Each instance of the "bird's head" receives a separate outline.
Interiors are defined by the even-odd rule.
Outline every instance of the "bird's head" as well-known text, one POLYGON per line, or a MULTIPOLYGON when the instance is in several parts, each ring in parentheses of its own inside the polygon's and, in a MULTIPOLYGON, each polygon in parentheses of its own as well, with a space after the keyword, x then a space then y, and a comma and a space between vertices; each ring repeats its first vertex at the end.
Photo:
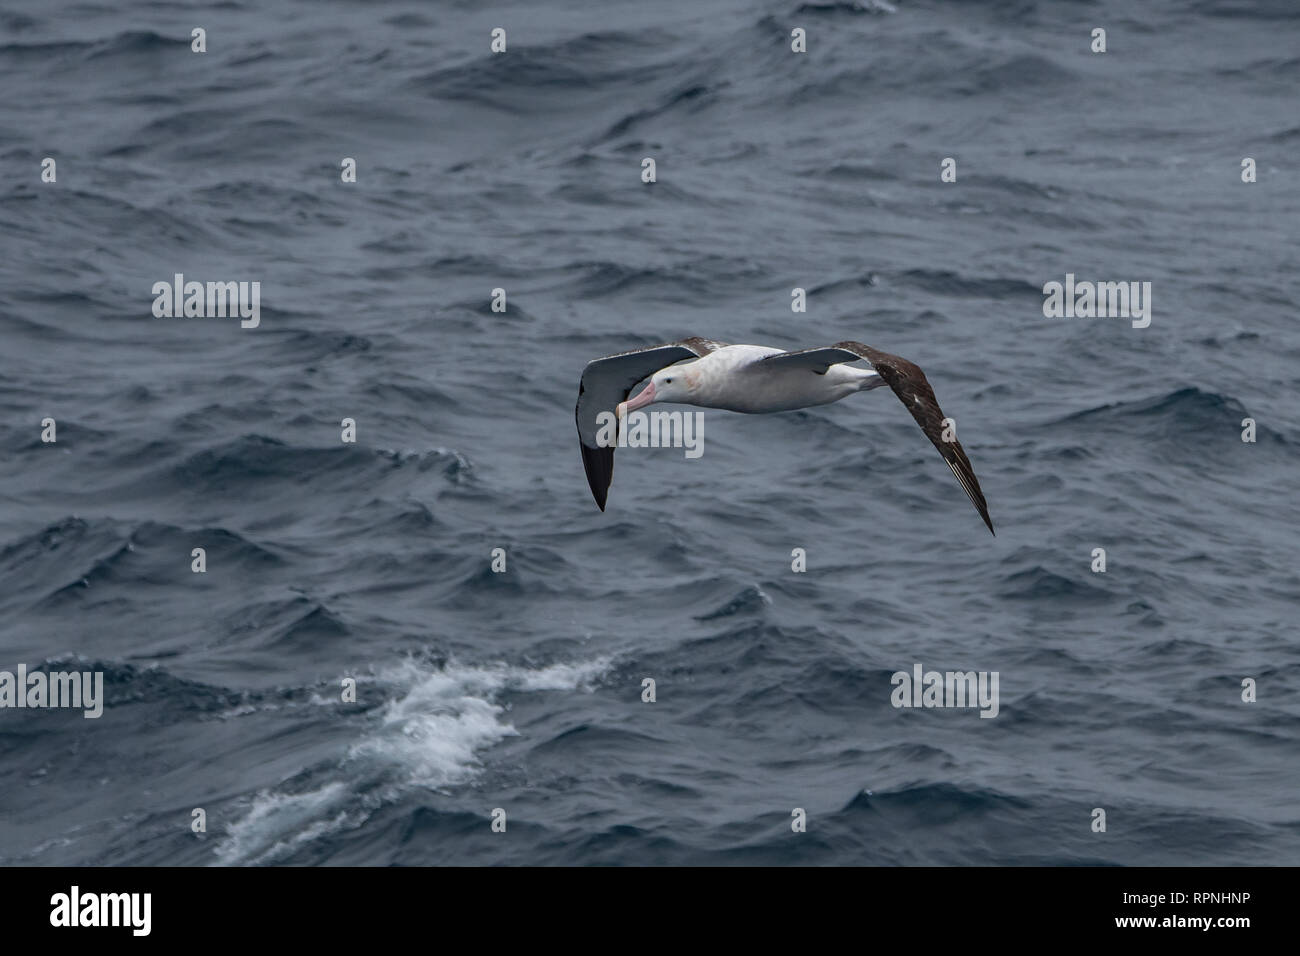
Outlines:
POLYGON ((644 389, 634 397, 624 403, 626 411, 630 412, 656 402, 691 404, 692 396, 698 383, 698 377, 679 367, 671 367, 659 371, 652 375, 644 389))

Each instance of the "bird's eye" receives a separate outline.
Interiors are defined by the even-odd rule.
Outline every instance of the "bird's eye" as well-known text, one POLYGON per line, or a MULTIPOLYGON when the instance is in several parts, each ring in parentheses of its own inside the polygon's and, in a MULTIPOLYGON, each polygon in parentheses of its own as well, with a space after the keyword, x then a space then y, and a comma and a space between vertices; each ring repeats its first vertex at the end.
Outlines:
POLYGON ((671 378, 666 378, 664 381, 665 384, 671 384, 672 380, 671 378))

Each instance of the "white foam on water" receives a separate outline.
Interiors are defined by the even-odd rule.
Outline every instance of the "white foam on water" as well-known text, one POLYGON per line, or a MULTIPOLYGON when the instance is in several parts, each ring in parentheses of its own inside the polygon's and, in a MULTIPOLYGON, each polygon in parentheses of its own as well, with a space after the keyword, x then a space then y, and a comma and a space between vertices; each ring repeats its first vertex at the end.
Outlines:
POLYGON ((257 794, 248 813, 230 826, 227 836, 215 848, 218 864, 227 865, 269 863, 304 842, 328 832, 335 832, 339 827, 325 828, 321 817, 347 800, 348 789, 343 782, 334 781, 316 790, 300 793, 265 792, 257 794))
POLYGON ((372 758, 400 766, 412 784, 437 789, 465 782, 481 768, 476 754, 504 738, 518 733, 503 716, 506 709, 495 700, 502 691, 526 692, 589 689, 592 681, 607 669, 609 661, 603 658, 578 664, 556 664, 537 669, 504 665, 474 666, 450 662, 441 670, 430 672, 410 660, 378 676, 381 680, 409 687, 406 694, 390 702, 383 711, 381 727, 352 747, 350 758, 372 758))
POLYGON ((362 824, 378 805, 414 787, 440 790, 468 782, 483 768, 479 754, 504 738, 518 735, 497 699, 502 692, 589 691, 593 682, 610 667, 609 657, 575 664, 555 664, 536 669, 509 665, 462 665, 452 661, 437 670, 408 659, 368 680, 359 680, 358 695, 394 688, 398 691, 379 712, 364 735, 349 746, 337 770, 346 777, 305 792, 266 791, 258 794, 247 813, 233 824, 215 850, 220 865, 272 863, 307 843, 362 824), (356 797, 357 782, 391 781, 364 800, 356 797))

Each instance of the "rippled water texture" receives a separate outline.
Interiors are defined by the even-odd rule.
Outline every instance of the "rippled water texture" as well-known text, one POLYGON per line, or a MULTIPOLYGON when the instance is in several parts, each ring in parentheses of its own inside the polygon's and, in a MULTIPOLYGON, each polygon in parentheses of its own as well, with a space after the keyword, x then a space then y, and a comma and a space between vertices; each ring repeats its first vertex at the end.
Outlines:
POLYGON ((98 721, 70 711, 0 710, 0 862, 48 864, 648 864, 1300 864, 1296 434, 1299 10, 1292 2, 739 3, 227 3, 205 8, 133 1, 0 7, 0 668, 102 670, 108 705, 98 721), (586 489, 572 418, 579 374, 589 358, 689 335, 794 348, 858 339, 921 364, 974 463, 999 533, 991 538, 944 464, 887 388, 809 410, 762 417, 705 411, 704 453, 623 449, 604 515, 586 489), (924 668, 999 672, 1000 713, 892 707, 892 673, 924 668), (1152 283, 1152 321, 1044 317, 1042 287, 1066 277, 1152 283), (154 282, 186 279, 261 282, 260 322, 152 317, 154 282), (1108 53, 1089 52, 1092 28, 1107 29, 1108 53), (189 51, 192 27, 207 29, 207 54, 189 51), (507 53, 488 52, 495 26, 507 28, 507 53), (808 54, 790 52, 792 28, 807 30, 808 54), (957 160, 957 183, 939 182, 942 158, 957 160), (1241 182, 1242 157, 1256 159, 1258 183, 1241 182), (57 183, 39 181, 45 156, 57 159, 57 183), (340 182, 343 157, 357 160, 357 183, 340 182), (343 418, 357 421, 357 443, 339 441, 343 418), (340 702, 343 678, 357 679, 357 702, 340 702), (644 157, 656 158, 657 183, 640 182, 644 157), (193 808, 207 811, 208 832, 190 832, 193 808), (793 288, 807 289, 807 313, 791 312, 793 288))

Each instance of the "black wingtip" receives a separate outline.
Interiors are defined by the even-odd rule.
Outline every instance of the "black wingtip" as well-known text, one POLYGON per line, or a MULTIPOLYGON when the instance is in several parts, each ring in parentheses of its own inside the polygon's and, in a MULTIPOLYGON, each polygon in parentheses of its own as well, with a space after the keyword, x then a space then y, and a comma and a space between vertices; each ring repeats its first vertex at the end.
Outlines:
POLYGON ((599 509, 603 513, 606 508, 607 492, 608 494, 607 485, 603 492, 593 480, 590 485, 593 498, 599 509))
POLYGON ((612 478, 613 455, 614 449, 610 447, 591 448, 579 442, 586 475, 592 495, 600 510, 605 511, 607 497, 612 478))
POLYGON ((962 451, 962 458, 968 472, 969 481, 956 464, 950 461, 950 467, 967 493, 972 503, 990 532, 996 538, 996 534, 983 495, 973 471, 969 466, 969 462, 962 451))
MULTIPOLYGON (((967 494, 969 499, 992 535, 996 536, 982 491, 966 456, 959 443, 953 442, 950 447, 960 458, 960 464, 964 467, 959 467, 959 462, 945 456, 945 460, 956 478, 967 494)), ((942 454, 944 448, 939 446, 942 454)))

